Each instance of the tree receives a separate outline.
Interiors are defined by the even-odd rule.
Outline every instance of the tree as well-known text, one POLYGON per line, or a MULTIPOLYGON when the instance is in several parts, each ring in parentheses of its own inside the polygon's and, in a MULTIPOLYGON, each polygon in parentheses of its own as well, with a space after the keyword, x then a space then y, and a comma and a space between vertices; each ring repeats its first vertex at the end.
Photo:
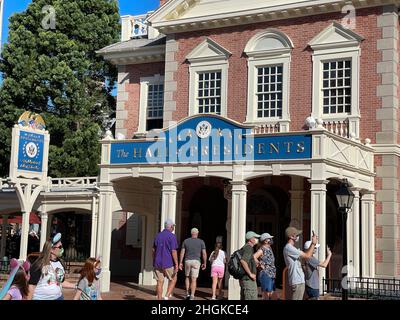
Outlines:
POLYGON ((8 176, 10 153, 11 129, 23 111, 27 110, 39 113, 43 116, 51 136, 49 159, 49 175, 55 177, 97 175, 100 158, 100 147, 98 142, 107 117, 115 108, 115 100, 111 95, 116 79, 116 68, 97 55, 96 51, 119 40, 119 16, 117 0, 33 0, 25 12, 13 15, 10 19, 9 38, 3 49, 0 64, 0 70, 3 74, 3 82, 0 88, 0 176, 8 176))

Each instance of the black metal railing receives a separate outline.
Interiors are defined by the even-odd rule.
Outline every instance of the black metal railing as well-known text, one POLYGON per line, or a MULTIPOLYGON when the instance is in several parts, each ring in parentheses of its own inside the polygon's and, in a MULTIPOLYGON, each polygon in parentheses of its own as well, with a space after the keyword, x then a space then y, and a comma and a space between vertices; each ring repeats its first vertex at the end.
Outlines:
POLYGON ((10 271, 10 261, 8 260, 0 260, 0 274, 8 274, 10 271))
POLYGON ((377 300, 400 300, 400 279, 392 278, 377 278, 355 277, 348 277, 344 280, 340 279, 323 279, 324 292, 336 296, 340 296, 342 291, 342 286, 347 286, 348 292, 348 296, 351 298, 355 298, 377 300))

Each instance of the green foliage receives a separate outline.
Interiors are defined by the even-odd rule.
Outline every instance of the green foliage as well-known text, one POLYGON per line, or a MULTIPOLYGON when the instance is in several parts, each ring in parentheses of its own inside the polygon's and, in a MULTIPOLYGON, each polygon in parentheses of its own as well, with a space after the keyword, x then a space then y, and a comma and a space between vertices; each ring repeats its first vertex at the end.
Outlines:
POLYGON ((33 0, 25 12, 15 14, 10 18, 9 41, 3 48, 0 69, 3 74, 3 82, 0 88, 0 176, 8 175, 10 152, 11 129, 25 109, 42 114, 51 135, 49 161, 49 175, 53 177, 94 175, 98 174, 98 164, 100 160, 100 147, 98 142, 106 118, 115 108, 115 99, 110 95, 116 80, 116 69, 94 52, 119 40, 119 17, 117 0, 33 0), (55 29, 47 28, 50 16, 49 11, 41 10, 48 5, 55 9, 55 29))

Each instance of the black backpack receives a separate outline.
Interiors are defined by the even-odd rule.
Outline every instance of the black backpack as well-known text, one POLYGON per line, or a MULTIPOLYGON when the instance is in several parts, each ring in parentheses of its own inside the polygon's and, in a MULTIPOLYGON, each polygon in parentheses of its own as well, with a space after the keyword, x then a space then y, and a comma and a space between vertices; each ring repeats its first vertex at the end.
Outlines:
POLYGON ((233 252, 228 262, 228 272, 236 279, 240 280, 246 273, 242 266, 240 261, 242 257, 242 248, 233 252))

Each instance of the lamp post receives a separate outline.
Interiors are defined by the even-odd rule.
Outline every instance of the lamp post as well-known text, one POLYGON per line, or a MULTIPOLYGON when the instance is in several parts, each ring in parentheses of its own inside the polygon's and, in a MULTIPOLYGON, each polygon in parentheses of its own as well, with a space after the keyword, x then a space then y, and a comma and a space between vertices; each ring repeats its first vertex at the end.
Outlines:
MULTIPOLYGON (((347 228, 346 230, 347 222, 347 218, 348 212, 352 207, 353 202, 354 198, 354 194, 349 188, 349 184, 347 179, 343 179, 339 189, 336 193, 337 200, 339 205, 339 211, 342 217, 342 280, 346 279, 348 266, 347 265, 347 228)), ((342 285, 342 300, 347 300, 348 296, 347 283, 344 285, 342 285)))

